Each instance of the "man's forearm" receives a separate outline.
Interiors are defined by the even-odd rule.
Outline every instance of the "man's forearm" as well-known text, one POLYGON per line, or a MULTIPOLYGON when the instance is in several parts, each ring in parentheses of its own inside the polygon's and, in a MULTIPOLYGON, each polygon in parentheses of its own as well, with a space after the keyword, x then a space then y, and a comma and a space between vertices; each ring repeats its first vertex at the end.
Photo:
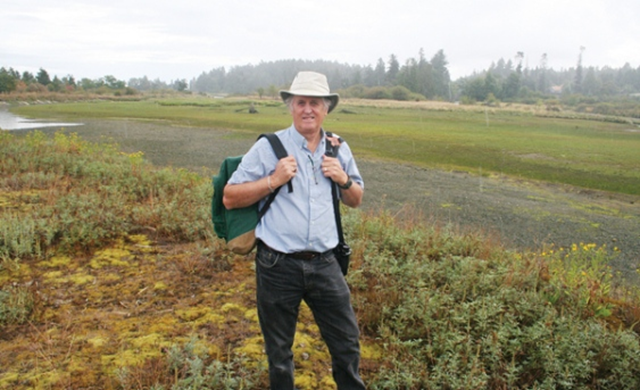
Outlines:
POLYGON ((363 195, 363 189, 359 184, 354 182, 349 189, 340 189, 341 193, 342 202, 346 205, 350 207, 355 208, 359 207, 362 201, 363 195))
POLYGON ((224 189, 224 195, 223 200, 224 206, 228 209, 240 208, 249 206, 257 202, 270 194, 273 188, 269 186, 270 177, 266 177, 253 182, 238 184, 227 184, 224 189))

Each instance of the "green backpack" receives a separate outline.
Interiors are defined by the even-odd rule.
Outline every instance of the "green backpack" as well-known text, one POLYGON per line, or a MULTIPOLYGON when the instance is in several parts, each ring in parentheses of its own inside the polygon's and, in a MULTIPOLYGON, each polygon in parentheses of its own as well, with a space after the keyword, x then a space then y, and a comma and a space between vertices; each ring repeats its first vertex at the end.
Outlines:
MULTIPOLYGON (((256 244, 255 231, 258 222, 266 212, 280 190, 280 186, 271 194, 262 208, 258 209, 258 203, 242 208, 227 210, 223 203, 223 193, 225 185, 239 165, 243 156, 226 157, 222 164, 219 173, 213 177, 212 218, 215 233, 220 238, 225 239, 227 245, 232 252, 244 255, 252 251, 256 244)), ((279 138, 273 133, 259 135, 258 139, 266 137, 269 141, 278 159, 282 159, 288 155, 279 138)), ((293 191, 291 181, 288 185, 289 192, 293 191)))

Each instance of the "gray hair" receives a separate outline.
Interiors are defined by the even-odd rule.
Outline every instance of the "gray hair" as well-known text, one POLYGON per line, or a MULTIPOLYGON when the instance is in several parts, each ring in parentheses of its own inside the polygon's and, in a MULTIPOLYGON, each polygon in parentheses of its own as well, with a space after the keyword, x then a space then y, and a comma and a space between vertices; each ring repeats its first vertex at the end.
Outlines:
MULTIPOLYGON (((290 110, 292 109, 292 105, 293 99, 295 95, 289 95, 284 101, 287 106, 290 110)), ((330 110, 332 102, 331 99, 327 98, 322 98, 322 99, 327 110, 330 110)))

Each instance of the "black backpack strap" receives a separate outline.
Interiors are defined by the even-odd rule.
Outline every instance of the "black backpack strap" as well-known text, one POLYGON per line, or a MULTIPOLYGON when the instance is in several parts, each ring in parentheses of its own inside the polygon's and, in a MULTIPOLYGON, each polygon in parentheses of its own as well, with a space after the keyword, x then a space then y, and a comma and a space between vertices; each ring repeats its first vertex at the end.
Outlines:
MULTIPOLYGON (((257 139, 263 138, 267 138, 271 145, 278 160, 279 160, 288 156, 287 152, 278 136, 274 133, 266 133, 260 135, 257 139)), ((289 193, 293 192, 293 188, 290 180, 287 184, 289 193)))
MULTIPOLYGON (((331 186, 335 221, 337 229, 338 237, 339 241, 338 245, 334 251, 337 255, 338 262, 340 265, 343 275, 346 276, 348 272, 349 262, 349 256, 351 253, 351 249, 345 242, 341 218, 338 184, 332 181, 331 186)), ((329 140, 325 140, 326 147, 325 148, 325 155, 332 157, 337 157, 340 145, 343 141, 342 137, 338 137, 339 144, 334 147, 329 140)), ((335 136, 331 133, 326 131, 326 135, 331 138, 335 136)))
MULTIPOLYGON (((275 133, 266 133, 260 135, 258 139, 265 137, 270 143, 278 160, 288 156, 287 152, 279 138, 275 133)), ((263 217, 278 193, 281 187, 277 187, 270 195, 261 209, 259 210, 258 219, 259 220, 263 217)), ((293 192, 293 189, 291 181, 287 182, 288 188, 288 192, 293 192)))
POLYGON ((344 243, 344 236, 342 226, 340 210, 340 204, 338 194, 337 184, 334 181, 332 184, 332 194, 334 210, 334 214, 338 233, 339 243, 344 243))
MULTIPOLYGON (((337 157, 340 145, 343 141, 342 137, 338 137, 339 144, 335 146, 333 146, 333 144, 327 140, 325 140, 325 155, 332 157, 337 157)), ((334 137, 333 133, 326 131, 325 130, 325 135, 330 138, 334 137)))
POLYGON ((275 133, 266 133, 260 135, 257 139, 263 138, 267 138, 271 145, 278 160, 288 156, 288 154, 282 143, 279 138, 275 133))
MULTIPOLYGON (((340 244, 344 242, 344 238, 341 220, 339 200, 338 194, 337 183, 332 182, 332 196, 333 200, 334 212, 339 239, 340 244)), ((332 144, 329 140, 325 140, 325 155, 332 157, 337 157, 338 151, 340 145, 334 146, 332 144)), ((330 132, 325 132, 326 136, 332 138, 334 135, 330 132)), ((343 139, 338 138, 341 144, 342 140, 343 139)))

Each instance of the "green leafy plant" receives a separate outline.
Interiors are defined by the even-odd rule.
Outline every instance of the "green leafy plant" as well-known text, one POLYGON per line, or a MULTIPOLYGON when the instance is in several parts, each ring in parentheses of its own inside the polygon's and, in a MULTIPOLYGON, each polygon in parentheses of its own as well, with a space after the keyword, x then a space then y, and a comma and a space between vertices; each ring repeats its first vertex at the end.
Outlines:
POLYGON ((29 320, 34 308, 34 299, 30 291, 23 287, 6 287, 0 290, 0 326, 11 324, 21 324, 29 320))
POLYGON ((6 195, 6 207, 0 208, 0 258, 42 257, 56 250, 84 252, 105 246, 130 231, 151 230, 164 237, 177 240, 195 240, 211 236, 208 200, 212 190, 210 183, 201 177, 185 170, 157 169, 145 161, 141 153, 126 154, 119 152, 114 144, 94 144, 83 141, 77 135, 57 133, 51 138, 36 130, 23 138, 17 138, 3 132, 0 138, 0 152, 6 157, 0 169, 0 187, 6 195))
POLYGON ((350 277, 354 292, 354 302, 362 327, 369 336, 383 341, 386 351, 382 371, 369 378, 373 388, 441 389, 474 388, 573 388, 585 386, 589 388, 630 389, 640 385, 640 346, 638 334, 626 327, 610 328, 606 319, 615 304, 602 305, 612 296, 603 253, 589 246, 582 250, 580 260, 574 259, 570 268, 557 269, 535 254, 517 254, 495 248, 491 251, 483 249, 481 237, 457 235, 442 229, 420 226, 399 227, 387 216, 364 217, 359 221, 347 218, 352 224, 350 242, 354 243, 357 269, 350 277), (552 300, 548 298, 559 291, 564 299, 552 300), (559 285, 560 280, 571 281, 559 285))

